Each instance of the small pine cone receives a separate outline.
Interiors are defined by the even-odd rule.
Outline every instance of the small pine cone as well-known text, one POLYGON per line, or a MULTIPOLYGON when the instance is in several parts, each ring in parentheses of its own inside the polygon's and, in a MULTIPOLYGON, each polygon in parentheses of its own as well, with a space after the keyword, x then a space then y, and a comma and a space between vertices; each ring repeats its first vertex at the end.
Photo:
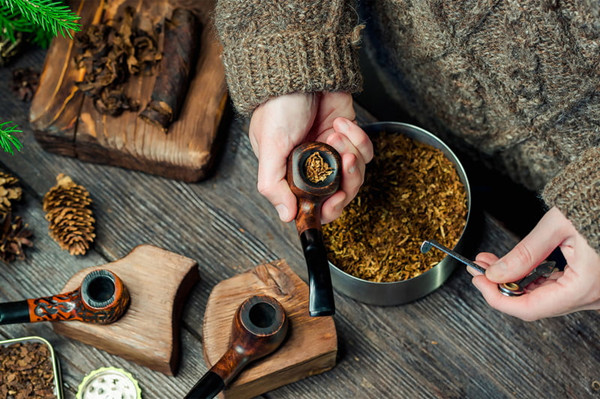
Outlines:
POLYGON ((49 229, 50 236, 64 249, 69 251, 71 255, 85 255, 95 237, 93 213, 89 207, 92 202, 89 192, 83 187, 73 182, 71 178, 60 173, 57 177, 57 184, 47 192, 43 199, 43 209, 46 213, 46 219, 50 222, 49 229))
POLYGON ((22 194, 22 189, 18 185, 19 182, 17 178, 7 173, 0 171, 0 216, 5 214, 11 211, 13 202, 20 201, 22 194))
POLYGON ((11 213, 7 212, 2 217, 0 224, 0 259, 7 263, 11 262, 16 259, 23 260, 25 259, 25 254, 23 250, 23 246, 32 247, 33 245, 31 240, 32 232, 25 228, 28 227, 23 225, 23 220, 18 216, 13 219, 11 213))

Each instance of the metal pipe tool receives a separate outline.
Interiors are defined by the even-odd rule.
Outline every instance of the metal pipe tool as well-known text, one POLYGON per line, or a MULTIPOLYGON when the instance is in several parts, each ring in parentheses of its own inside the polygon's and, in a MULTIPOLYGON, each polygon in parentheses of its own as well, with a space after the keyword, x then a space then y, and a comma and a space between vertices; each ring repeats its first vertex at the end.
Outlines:
MULTIPOLYGON (((527 286, 542 277, 547 278, 557 270, 555 261, 545 261, 539 265, 529 274, 520 280, 515 282, 502 283, 497 286, 501 293, 507 296, 519 296, 524 294, 527 286)), ((486 269, 434 240, 425 240, 422 244, 420 249, 422 253, 427 253, 433 246, 467 266, 472 268, 484 274, 486 269)))

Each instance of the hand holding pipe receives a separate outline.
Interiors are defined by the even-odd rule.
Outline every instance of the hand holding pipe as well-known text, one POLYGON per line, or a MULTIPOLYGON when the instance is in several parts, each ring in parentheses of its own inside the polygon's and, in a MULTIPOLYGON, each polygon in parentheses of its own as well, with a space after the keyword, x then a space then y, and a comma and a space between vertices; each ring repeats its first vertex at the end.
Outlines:
POLYGON ((287 180, 292 191, 298 200, 298 210, 296 218, 296 225, 307 265, 309 281, 309 310, 310 316, 326 316, 335 314, 335 307, 328 261, 321 230, 321 207, 324 201, 336 192, 340 185, 342 166, 340 155, 334 148, 324 143, 316 142, 309 142, 296 147, 288 158, 287 173, 287 180), (320 175, 318 179, 310 176, 307 163, 313 156, 318 156, 328 169, 326 173, 320 175))
POLYGON ((237 310, 233 318, 232 333, 229 346, 225 353, 198 382, 186 396, 185 399, 208 399, 214 397, 230 383, 247 364, 272 353, 281 345, 287 333, 288 325, 288 320, 283 307, 276 299, 266 295, 258 295, 246 299, 237 310))
POLYGON ((75 320, 88 323, 107 324, 115 322, 126 312, 130 302, 130 296, 126 287, 118 276, 108 270, 100 269, 91 272, 85 276, 80 287, 73 291, 52 296, 7 303, 0 303, 0 324, 29 323, 45 321, 66 321, 75 320))

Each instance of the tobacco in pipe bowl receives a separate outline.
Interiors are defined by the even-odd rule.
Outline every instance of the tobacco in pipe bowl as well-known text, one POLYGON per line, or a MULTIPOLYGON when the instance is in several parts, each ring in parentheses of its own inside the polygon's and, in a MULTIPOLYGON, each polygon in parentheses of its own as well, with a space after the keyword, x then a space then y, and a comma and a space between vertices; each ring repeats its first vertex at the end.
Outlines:
POLYGON ((6 324, 48 321, 68 321, 75 320, 88 323, 109 324, 119 319, 126 311, 130 302, 130 295, 122 280, 114 273, 105 269, 98 269, 87 274, 84 278, 80 287, 70 292, 44 297, 0 304, 0 324, 6 324))
POLYGON ((231 382, 243 369, 247 364, 270 354, 280 346, 286 337, 288 328, 288 320, 284 308, 275 298, 265 295, 256 295, 245 300, 237 309, 233 319, 231 336, 229 346, 224 354, 198 382, 187 395, 186 399, 201 399, 213 398, 231 382))

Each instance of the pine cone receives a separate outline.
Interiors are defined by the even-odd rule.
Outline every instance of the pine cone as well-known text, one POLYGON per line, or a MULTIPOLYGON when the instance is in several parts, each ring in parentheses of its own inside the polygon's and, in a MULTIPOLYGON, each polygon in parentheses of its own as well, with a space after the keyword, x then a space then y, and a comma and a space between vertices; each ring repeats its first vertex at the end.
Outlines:
POLYGON ((23 224, 23 220, 18 216, 13 220, 10 211, 4 214, 0 223, 1 228, 0 233, 0 259, 5 262, 8 263, 15 259, 24 260, 25 258, 25 254, 23 250, 23 246, 33 247, 33 243, 30 239, 32 232, 27 229, 23 224))
POLYGON ((11 211, 12 207, 12 202, 15 202, 21 199, 22 193, 22 189, 18 185, 18 179, 10 174, 0 171, 0 217, 5 214, 11 211))
POLYGON ((95 237, 93 213, 89 207, 92 202, 89 192, 83 187, 73 182, 71 178, 61 173, 57 177, 57 184, 47 192, 43 199, 43 208, 46 213, 46 219, 50 222, 49 229, 50 236, 64 249, 69 251, 71 255, 85 255, 95 237))

